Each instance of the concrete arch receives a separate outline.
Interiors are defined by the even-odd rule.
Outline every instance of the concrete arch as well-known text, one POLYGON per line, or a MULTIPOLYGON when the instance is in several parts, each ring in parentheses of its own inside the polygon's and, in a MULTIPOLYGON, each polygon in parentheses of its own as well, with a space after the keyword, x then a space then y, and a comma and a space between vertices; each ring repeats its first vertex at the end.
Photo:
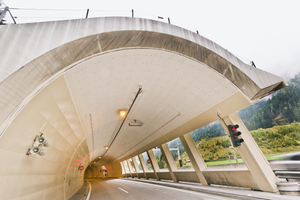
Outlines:
MULTIPOLYGON (((1 127, 0 154, 5 161, 0 167, 2 180, 0 192, 10 199, 17 198, 66 199, 73 195, 83 183, 84 173, 77 168, 82 165, 86 169, 91 162, 98 159, 105 151, 103 147, 111 142, 122 121, 117 115, 117 109, 128 108, 140 84, 144 91, 133 108, 134 113, 129 116, 127 121, 137 119, 146 123, 142 129, 131 129, 126 126, 114 144, 99 164, 115 169, 108 172, 108 176, 121 176, 121 166, 118 160, 131 157, 218 119, 215 110, 220 111, 225 116, 249 105, 254 101, 285 86, 284 82, 281 78, 244 64, 230 53, 214 43, 196 34, 175 26, 144 19, 128 18, 98 18, 90 19, 0 27, 0 31, 4 37, 18 41, 22 40, 19 32, 14 33, 16 29, 29 31, 44 27, 42 33, 34 33, 26 43, 25 49, 29 50, 32 45, 32 53, 19 51, 21 55, 7 55, 1 62, 1 70, 8 70, 7 75, 1 77, 0 89, 1 109, 0 121, 1 127), (46 156, 26 155, 28 148, 32 145, 34 137, 42 132, 51 143, 46 156), (56 37, 63 37, 56 40, 53 45, 48 41, 56 37), (42 42, 39 50, 36 40, 42 42), (206 86, 196 87, 198 83, 206 86), (28 184, 27 179, 31 179, 32 183, 28 184), (10 63, 13 69, 7 69, 10 63), (49 37, 41 38, 41 34, 49 37), (157 109, 155 114, 150 112, 157 109), (236 104, 232 105, 233 100, 236 104)), ((8 44, 1 38, 0 48, 8 44)), ((15 49, 20 50, 16 43, 15 49)))

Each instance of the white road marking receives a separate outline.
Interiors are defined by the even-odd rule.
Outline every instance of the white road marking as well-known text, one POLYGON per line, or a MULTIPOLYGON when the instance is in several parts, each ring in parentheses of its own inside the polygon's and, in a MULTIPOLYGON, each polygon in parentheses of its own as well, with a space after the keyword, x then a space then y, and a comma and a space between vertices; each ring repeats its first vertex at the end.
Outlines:
POLYGON ((86 200, 89 200, 91 193, 92 187, 90 182, 88 181, 87 181, 89 184, 89 192, 87 196, 86 200))
POLYGON ((119 187, 117 188, 119 189, 126 193, 130 193, 129 192, 119 187))

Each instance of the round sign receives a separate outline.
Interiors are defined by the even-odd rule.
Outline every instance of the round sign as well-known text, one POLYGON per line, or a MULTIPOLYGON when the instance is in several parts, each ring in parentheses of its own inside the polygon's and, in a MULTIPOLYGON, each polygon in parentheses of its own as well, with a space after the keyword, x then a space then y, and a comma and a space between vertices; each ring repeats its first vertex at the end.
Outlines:
POLYGON ((149 160, 148 158, 147 163, 150 164, 151 162, 150 158, 149 160))
POLYGON ((83 170, 84 168, 84 166, 79 166, 79 170, 83 170))

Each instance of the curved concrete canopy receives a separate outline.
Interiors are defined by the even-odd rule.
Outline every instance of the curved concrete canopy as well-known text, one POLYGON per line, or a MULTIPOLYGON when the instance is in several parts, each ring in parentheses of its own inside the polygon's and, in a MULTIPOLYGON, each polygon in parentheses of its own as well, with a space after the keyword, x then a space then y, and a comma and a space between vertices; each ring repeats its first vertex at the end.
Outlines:
POLYGON ((59 190, 62 195, 54 198, 68 198, 81 186, 83 175, 77 169, 79 164, 86 166, 95 159, 99 165, 112 163, 131 157, 219 119, 217 115, 224 116, 250 105, 255 101, 285 86, 285 82, 281 78, 244 64, 230 53, 214 43, 196 34, 175 26, 145 19, 127 18, 98 18, 90 19, 5 26, 0 28, 0 48, 2 53, 7 40, 15 41, 4 54, 4 59, 0 61, 2 73, 0 86, 1 108, 0 122, 1 126, 0 153, 8 163, 15 163, 19 167, 10 169, 2 164, 2 168, 8 169, 8 174, 17 174, 16 179, 19 180, 21 176, 28 176, 46 174, 51 175, 53 181, 38 189, 25 188, 24 180, 19 183, 19 196, 29 196, 40 190, 43 195, 59 190), (45 157, 29 156, 25 155, 34 137, 42 131, 51 144, 45 157), (133 105, 125 122, 117 113, 119 109, 128 109, 133 105), (127 126, 135 120, 143 123, 142 127, 127 126), (26 41, 20 34, 25 32, 31 35, 26 41), (67 180, 74 180, 76 184, 69 186, 67 180), (37 162, 42 168, 33 167, 37 162), (20 172, 22 166, 26 168, 25 172, 20 172), (111 147, 106 151, 103 146, 111 147), (137 95, 140 87, 143 91, 137 95), (53 186, 50 190, 49 184, 53 186))

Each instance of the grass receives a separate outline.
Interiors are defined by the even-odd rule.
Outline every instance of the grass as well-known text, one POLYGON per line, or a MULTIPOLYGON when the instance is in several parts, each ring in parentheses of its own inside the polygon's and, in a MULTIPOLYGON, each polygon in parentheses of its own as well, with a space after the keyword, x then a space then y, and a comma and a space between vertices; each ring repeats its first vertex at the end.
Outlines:
MULTIPOLYGON (((228 160, 222 160, 218 161, 212 161, 206 162, 207 167, 208 166, 219 165, 223 165, 230 164, 230 161, 228 160)), ((273 160, 277 159, 276 158, 275 156, 283 154, 286 154, 284 153, 278 153, 280 154, 275 154, 265 155, 265 156, 268 161, 273 160)), ((244 162, 240 157, 238 160, 238 163, 244 163, 244 162)), ((236 162, 236 160, 232 159, 231 162, 233 164, 237 163, 236 162)))
MULTIPOLYGON (((208 166, 219 165, 223 165, 230 164, 230 161, 228 160, 223 160, 219 161, 212 161, 206 162, 207 167, 208 166)), ((238 163, 243 163, 243 161, 240 157, 238 160, 238 163)), ((236 162, 236 160, 232 159, 231 162, 233 164, 237 163, 236 162)))
POLYGON ((273 160, 279 159, 274 156, 285 154, 288 152, 284 152, 286 153, 281 153, 275 154, 265 155, 265 157, 266 157, 268 161, 273 160))

